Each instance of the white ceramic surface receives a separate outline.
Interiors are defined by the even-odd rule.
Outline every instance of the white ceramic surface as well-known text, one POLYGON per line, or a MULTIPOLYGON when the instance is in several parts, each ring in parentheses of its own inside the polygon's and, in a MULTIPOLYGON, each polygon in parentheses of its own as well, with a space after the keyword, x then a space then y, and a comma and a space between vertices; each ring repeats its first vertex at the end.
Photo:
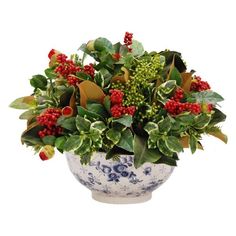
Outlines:
POLYGON ((153 191, 166 181, 173 171, 174 167, 164 164, 158 164, 146 163, 137 169, 134 167, 132 155, 121 155, 119 161, 107 160, 105 158, 105 153, 98 152, 93 154, 90 164, 86 165, 81 165, 79 156, 77 156, 72 153, 66 153, 67 160, 71 171, 78 181, 92 191, 92 198, 98 201, 108 203, 135 203, 144 202, 151 199, 152 190, 153 191))

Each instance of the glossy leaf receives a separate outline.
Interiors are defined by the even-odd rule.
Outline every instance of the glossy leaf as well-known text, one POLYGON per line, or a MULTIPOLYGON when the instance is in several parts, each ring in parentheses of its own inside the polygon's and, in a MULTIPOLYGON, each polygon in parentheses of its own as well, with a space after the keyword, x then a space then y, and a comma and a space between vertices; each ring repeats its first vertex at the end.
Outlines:
POLYGON ((72 151, 77 149, 82 145, 83 141, 83 140, 82 136, 78 135, 74 135, 70 137, 69 137, 65 143, 64 146, 64 150, 67 151, 72 151))
POLYGON ((206 127, 209 123, 211 119, 211 115, 210 114, 202 113, 194 117, 193 127, 196 129, 202 129, 206 127))
POLYGON ((110 52, 112 50, 113 46, 112 44, 108 39, 100 37, 101 38, 97 38, 94 43, 94 49, 98 51, 102 51, 104 50, 110 52))
POLYGON ((165 140, 165 143, 169 150, 171 150, 173 152, 178 152, 176 153, 183 151, 183 148, 178 138, 173 136, 167 136, 165 140))
POLYGON ((184 92, 189 93, 190 91, 190 89, 192 81, 192 73, 183 72, 185 73, 181 73, 182 83, 182 85, 181 86, 184 91, 184 92))
POLYGON ((47 145, 49 145, 54 146, 56 138, 56 137, 52 135, 48 135, 48 136, 43 137, 43 139, 42 139, 44 144, 47 145))
POLYGON ((149 162, 153 163, 157 161, 161 158, 161 153, 157 150, 159 149, 148 149, 147 145, 147 141, 142 137, 135 135, 134 138, 134 164, 136 168, 138 168, 144 164, 145 162, 149 162))
POLYGON ((22 97, 15 100, 9 105, 11 108, 20 109, 28 109, 36 107, 36 101, 34 97, 35 96, 25 96, 27 97, 22 97))
POLYGON ((105 124, 103 123, 105 122, 100 121, 96 121, 92 123, 90 127, 90 129, 95 129, 99 131, 99 133, 101 133, 107 128, 105 124))
POLYGON ((120 132, 117 130, 113 128, 109 129, 106 133, 106 137, 115 144, 117 144, 120 140, 121 136, 121 132, 120 132))
POLYGON ((97 101, 101 103, 105 95, 101 88, 93 82, 87 80, 82 82, 78 85, 80 92, 80 105, 85 108, 88 101, 89 100, 97 101))
POLYGON ((158 123, 159 132, 165 134, 163 133, 168 133, 171 128, 171 122, 169 117, 167 116, 166 118, 159 122, 158 123))
POLYGON ((117 142, 117 146, 129 152, 133 152, 133 139, 134 141, 133 135, 130 129, 128 129, 124 130, 121 134, 121 137, 118 143, 117 142))
POLYGON ((31 86, 32 86, 36 89, 38 88, 42 90, 46 90, 47 84, 47 78, 45 76, 41 75, 34 75, 30 81, 31 86))
POLYGON ((67 118, 62 116, 57 120, 57 125, 61 126, 61 127, 66 129, 70 131, 76 131, 75 117, 71 117, 67 118))
POLYGON ((75 119, 76 123, 76 126, 78 130, 78 131, 83 132, 88 132, 90 130, 91 122, 89 120, 82 117, 78 115, 78 117, 77 115, 75 119))
POLYGON ((64 150, 64 145, 66 141, 66 137, 65 136, 61 136, 61 137, 56 138, 55 143, 55 147, 60 150, 64 150))
POLYGON ((131 125, 133 121, 133 119, 131 115, 125 115, 120 118, 114 119, 113 118, 113 123, 118 123, 123 125, 127 127, 131 127, 131 125))

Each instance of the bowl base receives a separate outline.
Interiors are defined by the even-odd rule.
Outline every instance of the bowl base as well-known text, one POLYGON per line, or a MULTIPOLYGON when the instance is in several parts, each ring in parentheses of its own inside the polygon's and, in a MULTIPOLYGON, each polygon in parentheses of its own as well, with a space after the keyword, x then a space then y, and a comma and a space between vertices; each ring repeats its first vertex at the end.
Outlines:
POLYGON ((120 197, 108 196, 104 194, 100 194, 102 193, 92 191, 92 198, 97 201, 104 203, 115 204, 129 204, 142 203, 147 201, 151 199, 152 195, 152 193, 147 193, 147 194, 135 197, 120 197))

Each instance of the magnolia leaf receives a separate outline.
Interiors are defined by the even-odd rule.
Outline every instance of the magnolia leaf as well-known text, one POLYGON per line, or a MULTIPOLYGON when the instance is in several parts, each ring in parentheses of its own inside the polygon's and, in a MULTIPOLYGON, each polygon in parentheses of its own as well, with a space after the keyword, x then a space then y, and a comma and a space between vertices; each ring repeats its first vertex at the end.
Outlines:
POLYGON ((226 115, 218 109, 216 108, 213 109, 214 113, 213 112, 212 116, 211 120, 209 124, 212 125, 218 124, 219 123, 225 121, 226 117, 226 115))
POLYGON ((190 91, 191 84, 192 80, 192 73, 184 72, 182 74, 181 72, 182 84, 181 86, 184 91, 184 92, 189 93, 190 91))
POLYGON ((175 66, 175 56, 174 54, 172 62, 170 66, 169 72, 167 76, 167 80, 166 78, 167 82, 169 80, 175 80, 177 84, 177 85, 181 85, 182 84, 182 80, 181 75, 177 68, 175 66))
MULTIPOLYGON (((180 140, 179 140, 183 148, 189 148, 190 146, 190 136, 186 135, 186 136, 181 137, 180 140)), ((199 141, 197 144, 197 149, 203 150, 203 147, 199 141)))
POLYGON ((227 144, 228 140, 227 134, 226 136, 220 129, 216 129, 215 131, 211 131, 207 133, 219 139, 225 143, 227 144))
POLYGON ((113 123, 118 123, 123 125, 127 127, 131 127, 131 125, 133 121, 133 119, 131 115, 123 115, 121 118, 113 119, 113 123))
POLYGON ((56 138, 56 137, 52 135, 47 135, 49 136, 46 136, 42 138, 43 142, 45 145, 49 145, 54 146, 56 138))
POLYGON ((147 144, 147 140, 142 137, 135 135, 134 138, 134 162, 135 168, 139 168, 141 166, 146 162, 150 162, 153 163, 158 161, 161 157, 162 156, 158 149, 148 149, 147 144))
MULTIPOLYGON (((166 164, 170 166, 177 166, 177 162, 175 162, 179 159, 177 159, 178 157, 176 158, 175 159, 173 154, 173 157, 169 157, 162 155, 160 159, 155 162, 155 164, 166 164)), ((173 153, 175 154, 177 153, 173 153)))
POLYGON ((194 151, 196 151, 198 142, 196 137, 194 135, 190 135, 190 141, 189 139, 190 149, 192 153, 192 154, 196 152, 194 151))
POLYGON ((67 118, 67 117, 62 116, 60 117, 59 117, 57 121, 57 125, 61 126, 61 127, 71 131, 76 131, 75 117, 71 117, 67 118))
POLYGON ((104 99, 105 95, 102 89, 97 85, 93 82, 87 80, 82 82, 78 85, 80 92, 80 105, 85 108, 86 108, 86 103, 87 105, 88 100, 98 101, 98 102, 102 103, 103 99, 104 99))
POLYGON ((34 96, 25 96, 27 97, 22 97, 15 100, 10 104, 10 107, 17 109, 28 109, 36 107, 36 101, 34 96))
POLYGON ((103 104, 108 113, 110 114, 110 110, 111 106, 110 96, 107 95, 104 99, 103 104))
POLYGON ((86 106, 88 110, 89 111, 90 111, 99 115, 102 117, 107 117, 109 116, 105 108, 102 104, 94 102, 95 101, 88 101, 86 106))
POLYGON ((129 72, 125 67, 121 67, 121 71, 125 72, 124 73, 123 75, 118 75, 114 76, 111 80, 111 84, 113 82, 118 82, 118 81, 122 83, 126 83, 129 79, 129 72))
POLYGON ((19 116, 19 119, 26 119, 26 120, 34 118, 36 115, 35 113, 34 115, 34 110, 28 110, 24 112, 19 116))

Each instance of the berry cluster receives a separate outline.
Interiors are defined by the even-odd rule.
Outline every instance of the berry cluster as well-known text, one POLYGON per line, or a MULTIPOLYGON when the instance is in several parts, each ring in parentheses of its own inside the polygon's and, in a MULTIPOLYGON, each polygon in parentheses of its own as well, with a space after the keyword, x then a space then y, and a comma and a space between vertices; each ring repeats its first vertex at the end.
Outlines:
POLYGON ((207 83, 209 82, 203 81, 202 82, 201 77, 197 76, 193 79, 193 80, 191 84, 190 90, 192 91, 196 91, 198 92, 211 89, 209 84, 207 83))
POLYGON ((37 117, 37 121, 39 124, 40 125, 45 127, 44 129, 38 132, 39 137, 42 138, 45 136, 50 135, 58 135, 62 133, 62 129, 61 127, 56 125, 57 121, 57 120, 62 114, 61 109, 53 108, 49 108, 37 117))
POLYGON ((179 88, 178 89, 177 88, 173 97, 171 99, 178 102, 182 99, 184 98, 184 93, 183 89, 179 88))
POLYGON ((132 48, 129 47, 133 44, 132 43, 133 33, 126 32, 124 38, 124 43, 130 52, 132 51, 132 48))
POLYGON ((119 117, 125 114, 127 114, 133 116, 136 110, 136 107, 134 106, 125 107, 122 105, 124 93, 121 91, 117 89, 112 89, 109 91, 111 95, 110 98, 110 100, 112 105, 111 109, 111 113, 113 117, 119 117))
POLYGON ((176 89, 175 94, 171 97, 169 101, 167 101, 164 107, 167 111, 169 113, 173 115, 177 115, 185 111, 189 111, 194 114, 199 114, 201 111, 201 105, 197 103, 191 103, 185 102, 187 103, 183 103, 179 102, 184 98, 184 92, 181 88, 177 88, 179 89, 176 89))
POLYGON ((88 64, 90 65, 85 65, 83 68, 75 63, 73 60, 68 60, 66 55, 59 52, 53 49, 49 52, 48 56, 51 60, 52 55, 56 55, 56 60, 57 66, 54 71, 61 77, 66 78, 67 81, 69 85, 76 86, 77 83, 81 81, 80 80, 77 76, 76 78, 76 72, 82 72, 89 75, 93 78, 94 78, 95 72, 95 70, 92 63, 88 64))
POLYGON ((197 103, 181 103, 177 101, 170 99, 172 100, 167 101, 164 107, 165 110, 172 115, 177 115, 185 111, 190 111, 192 113, 197 115, 198 114, 201 112, 201 105, 197 103))

